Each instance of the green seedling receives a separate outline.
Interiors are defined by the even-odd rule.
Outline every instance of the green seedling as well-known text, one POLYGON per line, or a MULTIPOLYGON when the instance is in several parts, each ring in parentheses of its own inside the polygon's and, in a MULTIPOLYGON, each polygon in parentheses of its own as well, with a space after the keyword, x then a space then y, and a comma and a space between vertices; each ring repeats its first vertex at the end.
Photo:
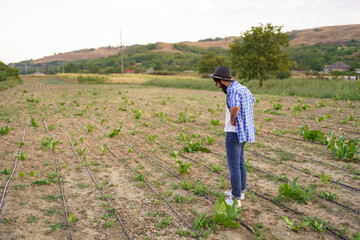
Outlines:
POLYGON ((283 200, 285 196, 285 198, 290 199, 290 198, 295 200, 301 203, 308 204, 306 203, 310 201, 310 195, 306 190, 302 189, 300 185, 297 184, 298 177, 295 177, 291 183, 284 183, 279 187, 279 191, 278 200, 283 200))
POLYGON ((73 213, 70 213, 68 219, 69 217, 69 221, 71 225, 72 224, 74 223, 76 219, 73 213))
POLYGON ((51 183, 52 182, 46 179, 44 180, 36 180, 31 183, 34 185, 38 185, 39 186, 46 185, 50 185, 51 183))
POLYGON ((309 141, 318 142, 321 144, 327 144, 328 142, 326 135, 322 131, 318 130, 309 130, 308 124, 300 127, 301 130, 299 135, 303 137, 305 141, 309 141))
POLYGON ((189 174, 188 170, 192 165, 192 163, 189 163, 185 161, 185 163, 183 163, 183 162, 179 160, 175 161, 179 164, 178 169, 180 174, 189 174))
POLYGON ((95 127, 90 124, 88 124, 87 129, 87 130, 90 134, 93 130, 94 128, 95 127))
POLYGON ((323 184, 327 184, 331 177, 329 176, 331 175, 326 175, 325 177, 325 174, 322 174, 319 176, 323 184))
POLYGON ((146 137, 146 141, 150 143, 153 143, 154 141, 157 137, 156 133, 155 135, 149 135, 146 137))
POLYGON ((10 175, 11 172, 12 171, 6 168, 4 168, 4 170, 0 172, 1 173, 0 176, 2 174, 6 175, 10 175))
POLYGON ((19 158, 19 159, 23 161, 26 160, 27 157, 27 153, 26 152, 22 152, 22 153, 19 158))
POLYGON ((101 155, 104 155, 106 150, 107 149, 103 146, 105 145, 99 145, 101 151, 101 155))
POLYGON ((112 138, 118 135, 122 128, 122 126, 117 127, 116 129, 112 129, 114 130, 110 132, 108 136, 110 137, 108 138, 112 138))
POLYGON ((335 193, 330 192, 332 191, 326 192, 321 191, 317 193, 322 196, 326 199, 331 201, 337 199, 338 197, 339 196, 335 193))
POLYGON ((335 135, 331 133, 330 134, 331 138, 328 142, 328 147, 333 155, 337 157, 340 160, 345 160, 350 158, 354 158, 355 154, 356 155, 359 148, 358 142, 358 138, 355 138, 348 141, 346 141, 346 137, 344 133, 337 140, 335 135))
POLYGON ((50 149, 53 151, 54 151, 56 146, 59 142, 59 140, 55 141, 54 142, 52 136, 49 137, 51 138, 44 137, 42 141, 41 145, 46 152, 49 148, 50 149))
POLYGON ((173 150, 171 150, 170 153, 171 157, 175 160, 177 160, 179 153, 179 151, 173 150))
POLYGON ((216 126, 220 125, 220 120, 216 119, 210 119, 210 121, 212 125, 216 126))
POLYGON ((134 118, 136 119, 140 119, 140 118, 142 114, 142 110, 138 110, 134 109, 131 108, 131 109, 134 114, 134 118))
POLYGON ((39 126, 35 121, 33 117, 31 117, 31 126, 34 127, 38 127, 39 126))
POLYGON ((60 223, 50 225, 52 230, 54 231, 60 228, 63 229, 64 229, 68 226, 64 223, 60 222, 60 223))
POLYGON ((291 227, 293 231, 297 232, 302 228, 304 228, 310 225, 310 222, 306 221, 305 222, 301 222, 299 225, 295 225, 293 221, 294 220, 289 219, 285 216, 281 216, 282 220, 291 227))
POLYGON ((57 128, 53 125, 51 125, 48 127, 49 131, 55 130, 53 129, 57 128))
POLYGON ((212 219, 205 214, 200 213, 197 216, 194 220, 194 228, 198 230, 203 238, 205 239, 212 233, 213 229, 213 224, 211 224, 212 219))
POLYGON ((207 137, 208 142, 211 146, 215 141, 216 139, 212 137, 208 136, 207 137))
POLYGON ((183 151, 185 151, 189 153, 200 151, 204 152, 209 153, 212 151, 208 149, 203 146, 203 144, 205 140, 205 138, 202 138, 202 139, 196 142, 194 142, 190 140, 187 142, 188 146, 183 147, 183 151))
POLYGON ((217 223, 222 225, 225 227, 239 228, 240 222, 235 222, 235 220, 239 218, 241 214, 241 209, 237 209, 237 202, 236 198, 232 206, 227 205, 224 198, 220 197, 221 198, 218 198, 214 206, 214 215, 213 220, 217 223))
POLYGON ((13 129, 7 126, 4 127, 0 127, 0 135, 5 135, 9 133, 9 132, 13 129))
POLYGON ((79 156, 82 156, 84 153, 86 149, 86 147, 82 149, 80 148, 76 150, 76 151, 79 156))
POLYGON ((277 103, 278 104, 273 104, 274 110, 281 110, 283 106, 281 104, 277 103))
POLYGON ((160 229, 165 228, 170 225, 171 221, 173 218, 173 216, 168 216, 170 217, 164 218, 159 220, 157 225, 156 226, 157 229, 160 229))
POLYGON ((19 173, 19 177, 23 179, 25 177, 25 173, 22 171, 20 172, 19 173))
POLYGON ((209 165, 214 172, 219 172, 223 171, 223 168, 222 167, 212 163, 209 163, 209 165))

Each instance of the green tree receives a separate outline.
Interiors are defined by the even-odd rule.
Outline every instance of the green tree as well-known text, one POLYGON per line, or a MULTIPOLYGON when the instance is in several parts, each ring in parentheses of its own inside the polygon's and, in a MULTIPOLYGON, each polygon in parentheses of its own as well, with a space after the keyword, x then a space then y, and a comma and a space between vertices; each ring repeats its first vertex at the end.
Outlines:
POLYGON ((279 72, 284 72, 288 70, 291 64, 290 63, 289 54, 284 52, 284 49, 289 46, 289 35, 281 32, 283 26, 273 26, 269 23, 264 26, 263 24, 252 28, 244 33, 241 40, 236 40, 236 42, 230 45, 229 51, 231 67, 237 77, 247 80, 258 78, 260 86, 263 86, 266 80, 274 76, 279 72))
POLYGON ((90 73, 99 73, 101 69, 100 66, 93 64, 91 64, 89 69, 90 73))
POLYGON ((198 69, 199 73, 204 74, 208 74, 214 72, 214 71, 218 65, 219 66, 223 65, 224 61, 224 57, 218 57, 215 52, 211 51, 208 51, 200 60, 198 64, 198 69))
POLYGON ((15 78, 15 79, 19 78, 19 69, 10 67, 4 63, 0 61, 0 81, 4 81, 15 78))
POLYGON ((74 73, 78 72, 77 66, 73 63, 68 63, 68 64, 64 66, 64 69, 66 73, 74 73))

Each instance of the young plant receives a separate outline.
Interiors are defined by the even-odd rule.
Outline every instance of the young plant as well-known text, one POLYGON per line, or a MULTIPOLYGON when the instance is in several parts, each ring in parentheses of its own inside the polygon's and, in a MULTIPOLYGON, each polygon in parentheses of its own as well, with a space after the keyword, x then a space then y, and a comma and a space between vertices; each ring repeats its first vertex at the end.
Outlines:
POLYGON ((104 155, 106 150, 107 149, 103 146, 105 145, 99 145, 101 151, 101 155, 104 155))
POLYGON ((331 134, 332 136, 328 143, 328 147, 333 155, 337 157, 338 157, 339 160, 343 160, 347 159, 352 158, 356 155, 359 147, 358 142, 358 138, 355 138, 348 141, 346 141, 346 137, 344 133, 337 140, 335 134, 331 134))
POLYGON ((285 216, 283 216, 285 215, 281 216, 282 220, 286 223, 291 227, 293 231, 297 232, 302 228, 304 228, 310 225, 310 222, 306 221, 301 222, 299 225, 295 225, 293 221, 294 220, 289 219, 285 216))
POLYGON ((22 152, 22 153, 19 158, 19 159, 23 161, 26 160, 27 157, 27 153, 26 152, 22 152))
POLYGON ((149 135, 146 137, 146 141, 150 143, 153 143, 154 141, 157 137, 156 133, 155 135, 149 135))
POLYGON ((122 128, 122 126, 118 126, 115 130, 114 128, 113 131, 108 134, 109 138, 112 138, 118 135, 122 128))
POLYGON ((216 139, 212 137, 208 136, 207 137, 208 142, 211 146, 215 141, 216 139))
POLYGON ((205 140, 205 138, 202 138, 202 139, 196 142, 191 141, 188 141, 188 146, 183 147, 183 151, 185 151, 189 153, 200 151, 204 152, 209 153, 212 151, 208 149, 203 146, 203 144, 205 140))
POLYGON ((210 119, 210 121, 212 125, 216 126, 220 125, 220 120, 216 119, 210 119))
POLYGON ((310 195, 306 190, 302 189, 300 185, 297 184, 298 177, 295 177, 291 183, 283 183, 279 188, 279 192, 278 199, 283 201, 284 197, 287 199, 293 199, 301 203, 308 204, 306 203, 310 201, 310 195))
POLYGON ((173 150, 171 151, 170 152, 171 157, 175 160, 177 160, 179 153, 179 151, 173 150))
POLYGON ((274 110, 281 110, 283 106, 279 103, 275 104, 273 104, 274 110))
POLYGON ((90 134, 93 130, 94 128, 94 126, 90 124, 89 125, 88 123, 87 130, 90 134))
POLYGON ((0 135, 5 135, 9 133, 9 132, 13 129, 7 126, 4 127, 0 127, 0 135))
POLYGON ((325 174, 322 174, 319 176, 323 184, 327 184, 331 177, 329 176, 331 175, 326 175, 325 177, 325 174))
POLYGON ((33 117, 31 117, 31 126, 34 127, 38 127, 39 126, 35 121, 33 117))
POLYGON ((326 134, 319 130, 309 130, 308 124, 300 127, 301 130, 299 135, 303 137, 305 141, 309 141, 318 142, 321 144, 328 144, 326 134))
POLYGON ((241 209, 237 209, 237 202, 236 198, 232 206, 227 205, 224 198, 220 197, 221 198, 218 198, 214 206, 214 215, 213 220, 217 223, 222 225, 225 227, 239 228, 240 222, 235 222, 236 219, 240 217, 241 213, 241 209))
POLYGON ((44 137, 41 144, 44 150, 47 151, 49 148, 54 151, 56 146, 59 142, 59 140, 55 141, 54 142, 52 136, 51 135, 50 138, 44 137))
POLYGON ((134 116, 135 119, 140 119, 140 118, 142 114, 142 110, 139 110, 131 109, 135 115, 134 116))
POLYGON ((185 163, 183 163, 183 162, 179 160, 175 161, 179 164, 178 169, 180 174, 189 174, 188 170, 192 165, 192 163, 189 163, 185 161, 185 163))

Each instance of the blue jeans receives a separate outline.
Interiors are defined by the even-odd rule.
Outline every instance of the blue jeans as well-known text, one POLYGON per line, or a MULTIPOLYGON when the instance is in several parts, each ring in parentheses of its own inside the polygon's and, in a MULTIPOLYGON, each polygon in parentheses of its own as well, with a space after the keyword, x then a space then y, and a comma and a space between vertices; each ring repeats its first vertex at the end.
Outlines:
POLYGON ((231 182, 232 191, 232 195, 238 198, 240 198, 241 193, 245 192, 246 184, 246 170, 244 156, 244 148, 246 142, 240 143, 238 141, 237 133, 233 132, 226 132, 226 148, 227 164, 229 169, 231 182))

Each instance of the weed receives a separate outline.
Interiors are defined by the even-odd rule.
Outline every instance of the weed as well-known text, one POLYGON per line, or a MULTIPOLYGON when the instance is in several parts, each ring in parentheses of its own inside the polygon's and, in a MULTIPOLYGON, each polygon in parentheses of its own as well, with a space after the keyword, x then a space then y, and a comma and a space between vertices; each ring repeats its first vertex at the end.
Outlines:
POLYGON ((157 229, 160 229, 165 228, 171 224, 171 220, 173 219, 173 216, 168 216, 170 217, 160 219, 158 222, 158 224, 156 226, 157 229))
POLYGON ((203 146, 203 144, 205 140, 205 138, 202 138, 202 139, 196 142, 191 141, 191 140, 187 142, 188 146, 183 147, 183 150, 189 153, 200 151, 204 152, 209 153, 212 151, 208 149, 203 146))
POLYGON ((323 184, 327 184, 331 177, 329 176, 331 175, 326 175, 325 177, 325 174, 321 173, 323 174, 319 175, 320 178, 323 184))

